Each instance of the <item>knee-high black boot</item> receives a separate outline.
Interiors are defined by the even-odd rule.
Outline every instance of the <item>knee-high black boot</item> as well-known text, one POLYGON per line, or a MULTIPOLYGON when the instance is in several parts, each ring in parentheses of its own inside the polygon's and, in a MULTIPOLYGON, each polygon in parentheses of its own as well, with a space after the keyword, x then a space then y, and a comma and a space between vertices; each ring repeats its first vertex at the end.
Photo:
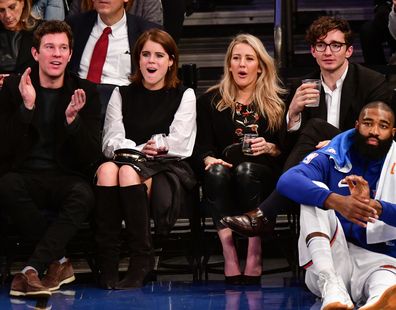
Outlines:
POLYGON ((109 187, 101 186, 95 186, 96 198, 95 221, 96 228, 95 237, 97 247, 97 261, 99 272, 99 285, 106 289, 113 289, 118 281, 118 269, 120 250, 121 215, 121 208, 119 198, 119 186, 113 186, 109 187))
POLYGON ((130 260, 128 270, 123 280, 116 285, 116 289, 124 289, 142 287, 146 282, 154 267, 154 259, 152 241, 150 229, 149 206, 147 194, 147 188, 145 184, 139 184, 120 188, 120 199, 124 214, 126 226, 126 233, 128 241, 128 246, 130 250, 130 260))

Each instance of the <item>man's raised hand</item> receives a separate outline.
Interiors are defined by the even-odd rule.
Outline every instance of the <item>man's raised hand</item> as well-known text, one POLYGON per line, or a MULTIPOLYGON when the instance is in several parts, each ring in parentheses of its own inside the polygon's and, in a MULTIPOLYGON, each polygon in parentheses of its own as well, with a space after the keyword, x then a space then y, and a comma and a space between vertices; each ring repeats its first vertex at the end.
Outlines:
POLYGON ((19 86, 19 90, 21 94, 23 101, 24 104, 27 109, 32 110, 35 106, 36 93, 31 81, 30 75, 31 71, 31 67, 28 67, 22 75, 20 81, 19 86))
POLYGON ((84 90, 80 89, 76 89, 73 94, 71 98, 71 100, 65 112, 66 120, 68 124, 71 124, 74 120, 78 113, 84 106, 86 102, 86 96, 84 90))

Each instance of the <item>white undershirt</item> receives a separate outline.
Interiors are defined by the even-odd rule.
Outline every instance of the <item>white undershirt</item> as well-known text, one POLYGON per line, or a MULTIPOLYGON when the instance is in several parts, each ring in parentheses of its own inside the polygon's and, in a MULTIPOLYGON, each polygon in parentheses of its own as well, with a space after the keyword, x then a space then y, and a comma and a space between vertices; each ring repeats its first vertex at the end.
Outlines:
POLYGON ((348 66, 340 79, 336 81, 336 88, 332 91, 324 82, 322 76, 322 86, 324 90, 325 94, 325 99, 327 107, 327 122, 338 128, 339 128, 340 111, 341 95, 343 83, 345 79, 348 70, 348 66))
MULTIPOLYGON (((109 36, 109 43, 105 63, 103 69, 101 80, 101 84, 112 84, 121 86, 131 84, 128 78, 131 73, 131 53, 129 45, 126 18, 125 11, 123 17, 118 22, 111 26, 112 32, 109 36)), ((93 51, 97 41, 107 26, 101 19, 98 14, 97 21, 92 30, 83 52, 78 73, 81 78, 86 78, 88 73, 89 66, 93 51)))

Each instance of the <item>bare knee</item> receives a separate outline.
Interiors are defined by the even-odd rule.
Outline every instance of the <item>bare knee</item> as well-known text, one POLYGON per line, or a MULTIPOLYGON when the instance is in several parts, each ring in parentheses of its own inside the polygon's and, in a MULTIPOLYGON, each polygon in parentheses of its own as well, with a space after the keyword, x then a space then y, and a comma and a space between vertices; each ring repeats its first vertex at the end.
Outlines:
POLYGON ((115 163, 111 162, 107 162, 100 165, 100 166, 97 170, 96 174, 97 178, 97 185, 102 186, 114 186, 118 185, 118 173, 119 169, 117 165, 115 163))
POLYGON ((142 183, 139 175, 132 167, 127 165, 124 165, 120 167, 118 176, 119 178, 119 185, 123 187, 126 186, 134 185, 142 183))

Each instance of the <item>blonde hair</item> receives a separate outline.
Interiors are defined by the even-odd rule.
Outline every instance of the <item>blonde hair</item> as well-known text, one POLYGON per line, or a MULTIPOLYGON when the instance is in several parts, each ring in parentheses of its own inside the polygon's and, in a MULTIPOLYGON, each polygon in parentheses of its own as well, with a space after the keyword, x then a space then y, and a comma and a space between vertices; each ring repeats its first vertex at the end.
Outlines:
POLYGON ((274 61, 265 48, 259 38, 249 34, 240 34, 233 39, 229 46, 225 57, 224 66, 224 75, 221 81, 216 85, 210 88, 208 91, 218 89, 220 93, 221 97, 220 101, 215 104, 217 110, 222 111, 228 108, 232 110, 233 116, 236 108, 236 100, 238 93, 238 87, 234 80, 232 75, 229 70, 231 62, 232 52, 236 45, 242 43, 249 45, 256 53, 261 71, 258 75, 252 98, 255 109, 262 117, 266 118, 269 131, 274 131, 280 128, 283 121, 285 109, 285 105, 280 95, 287 93, 278 76, 274 61))
POLYGON ((19 21, 19 23, 21 27, 21 29, 29 31, 34 29, 38 23, 38 19, 32 16, 32 11, 31 13, 32 7, 32 0, 18 0, 18 1, 23 3, 24 5, 19 21))

